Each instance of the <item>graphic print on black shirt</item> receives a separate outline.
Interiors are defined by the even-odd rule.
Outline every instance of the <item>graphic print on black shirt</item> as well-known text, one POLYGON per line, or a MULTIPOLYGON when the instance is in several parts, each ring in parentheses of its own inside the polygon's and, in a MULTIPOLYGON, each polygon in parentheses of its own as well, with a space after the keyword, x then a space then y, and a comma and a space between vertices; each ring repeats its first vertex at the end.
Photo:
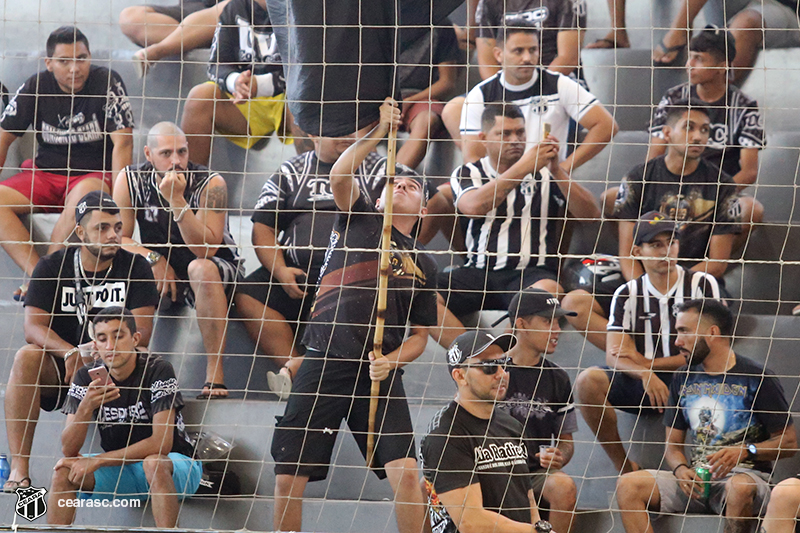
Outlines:
POLYGON ((680 259, 698 260, 707 257, 709 242, 713 235, 735 234, 740 232, 741 215, 736 186, 731 177, 712 164, 700 158, 698 168, 692 173, 681 177, 669 171, 665 162, 665 156, 659 156, 633 169, 621 182, 614 210, 614 218, 629 221, 636 221, 647 212, 656 211, 679 223, 680 259))
MULTIPOLYGON (((303 339, 303 344, 308 348, 339 357, 351 359, 365 359, 372 346, 378 293, 379 253, 382 235, 383 216, 362 194, 352 206, 350 214, 338 212, 321 274, 317 295, 303 339)), ((437 265, 429 254, 415 248, 415 240, 392 228, 391 259, 392 272, 389 276, 383 345, 383 353, 389 353, 398 348, 403 342, 407 325, 432 326, 437 322, 436 299, 437 265)))
POLYGON ((35 130, 38 144, 35 164, 38 169, 62 175, 107 171, 112 169, 113 142, 108 134, 123 129, 135 127, 132 110, 122 78, 115 71, 102 67, 92 66, 83 88, 73 95, 63 92, 51 72, 45 70, 29 78, 18 90, 0 117, 0 127, 20 138, 30 126, 35 130))
POLYGON ((457 530, 445 508, 438 500, 438 495, 480 483, 484 508, 521 523, 531 523, 531 517, 528 490, 530 486, 528 460, 536 452, 528 449, 522 437, 523 428, 519 422, 502 410, 495 410, 490 420, 477 418, 454 401, 435 414, 420 445, 421 469, 431 495, 429 499, 431 527, 434 533, 455 533, 457 530))
MULTIPOLYGON (((781 382, 772 371, 745 357, 736 354, 736 364, 724 373, 713 375, 705 373, 701 365, 679 368, 670 386, 669 404, 671 408, 665 409, 664 425, 687 432, 694 447, 691 456, 692 463, 706 462, 706 456, 714 453, 723 447, 762 442, 768 439, 771 434, 783 430, 792 423, 788 405, 781 382)), ((769 461, 751 462, 746 460, 739 465, 769 473, 773 471, 769 461)))
MULTIPOLYGON (((126 380, 118 382, 111 378, 120 390, 120 398, 101 405, 92 415, 98 424, 102 449, 107 452, 125 448, 152 436, 153 418, 155 414, 171 409, 176 411, 172 451, 191 457, 193 453, 193 447, 186 433, 181 410, 184 405, 172 365, 159 356, 139 353, 134 371, 126 380)), ((92 380, 88 372, 90 366, 85 366, 78 370, 68 392, 64 406, 62 410, 64 414, 75 414, 92 380)))
MULTIPOLYGON (((74 255, 80 249, 71 247, 41 258, 34 270, 23 305, 41 309, 52 314, 50 328, 65 341, 75 346, 90 340, 87 328, 80 325, 77 315, 75 288, 74 255)), ((144 258, 121 249, 116 254, 109 270, 95 273, 88 272, 80 278, 87 305, 89 321, 104 308, 119 306, 132 310, 143 307, 158 305, 159 296, 150 266, 144 258)))
MULTIPOLYGON (((141 244, 165 256, 179 278, 184 280, 188 279, 187 267, 197 257, 185 244, 178 225, 169 210, 169 202, 162 196, 158 187, 154 168, 149 161, 141 164, 128 166, 125 170, 131 204, 135 212, 141 240, 141 244)), ((195 214, 200 206, 201 200, 208 184, 218 173, 209 171, 207 167, 189 162, 186 173, 186 186, 183 196, 195 214)), ((222 245, 217 250, 215 256, 232 263, 238 261, 238 251, 226 219, 222 245)))
MULTIPOLYGON (((253 223, 260 223, 274 229, 288 266, 300 268, 309 274, 308 283, 316 283, 323 263, 337 211, 330 183, 330 172, 334 164, 321 162, 313 150, 296 156, 283 163, 280 168, 263 186, 252 217, 253 223)), ((380 198, 385 182, 385 159, 373 152, 369 154, 354 172, 354 177, 362 191, 373 204, 380 198)))

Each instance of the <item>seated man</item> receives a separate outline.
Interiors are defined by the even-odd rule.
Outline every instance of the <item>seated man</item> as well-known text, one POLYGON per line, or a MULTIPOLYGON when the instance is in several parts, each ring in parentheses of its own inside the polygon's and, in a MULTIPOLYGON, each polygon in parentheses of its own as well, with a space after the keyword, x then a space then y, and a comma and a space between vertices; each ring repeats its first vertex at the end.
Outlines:
POLYGON ((694 272, 705 272, 721 280, 731 255, 734 237, 741 229, 741 216, 736 184, 729 175, 703 157, 710 136, 711 126, 708 110, 684 100, 667 107, 665 122, 662 131, 667 144, 666 154, 634 168, 622 181, 615 204, 614 216, 619 222, 619 252, 621 269, 626 281, 642 276, 642 267, 629 255, 632 248, 634 224, 645 212, 656 211, 679 223, 680 263, 694 272))
POLYGON ((576 379, 576 390, 582 415, 618 471, 625 473, 638 469, 638 465, 627 457, 618 432, 615 408, 635 414, 663 412, 674 371, 685 363, 676 344, 674 305, 691 298, 720 298, 720 290, 715 278, 704 273, 688 271, 677 264, 679 248, 675 223, 654 211, 643 216, 635 228, 632 256, 643 264, 645 274, 616 289, 607 321, 600 307, 588 292, 580 290, 568 293, 564 298, 564 305, 577 311, 577 315, 567 318, 580 333, 589 328, 587 338, 606 353, 607 366, 587 368, 576 379), (605 329, 608 333, 600 339, 605 329))
POLYGON ((75 233, 83 245, 64 249, 42 258, 34 271, 25 301, 24 332, 28 344, 16 352, 5 394, 4 404, 7 433, 12 462, 9 480, 4 487, 4 492, 13 492, 16 488, 30 486, 29 467, 32 443, 40 409, 53 411, 62 407, 74 372, 83 365, 78 363, 80 352, 78 345, 90 341, 89 324, 93 316, 108 306, 123 306, 133 312, 142 347, 149 342, 158 295, 151 270, 144 259, 121 249, 122 223, 117 206, 107 194, 94 190, 79 201, 74 214, 78 224, 75 233))
MULTIPOLYGON (((189 147, 195 161, 202 165, 209 165, 212 138, 216 132, 242 148, 249 149, 276 131, 289 143, 293 140, 285 135, 291 120, 285 104, 285 85, 282 62, 266 7, 266 0, 232 0, 222 11, 214 38, 209 66, 210 81, 196 86, 189 93, 184 108, 181 126, 189 138, 189 147)), ((298 154, 307 149, 297 146, 298 154)))
POLYGON ((540 519, 532 493, 528 462, 533 454, 524 439, 522 425, 504 410, 494 408, 506 395, 509 377, 505 368, 509 360, 507 353, 516 343, 516 337, 508 334, 497 337, 478 331, 471 331, 458 336, 447 352, 448 369, 458 389, 455 399, 435 415, 420 445, 420 454, 425 485, 429 494, 430 524, 433 531, 464 531, 472 533, 512 532, 517 533, 532 533, 532 525, 540 519))
POLYGON ((97 363, 82 368, 75 374, 63 410, 68 418, 60 440, 64 456, 54 467, 47 516, 49 524, 71 525, 75 517, 75 506, 58 505, 59 500, 89 499, 106 500, 124 497, 151 501, 156 528, 177 528, 179 511, 178 500, 192 495, 198 490, 202 476, 201 462, 190 459, 194 453, 193 445, 186 433, 181 410, 184 405, 172 365, 161 357, 136 350, 141 341, 133 315, 125 308, 113 306, 103 310, 93 320, 95 338, 94 345, 98 355, 97 363), (103 453, 81 456, 80 451, 84 445, 92 419, 97 421, 103 453), (94 377, 90 373, 97 366, 106 370, 101 377, 94 377))
POLYGON ((678 513, 724 512, 726 519, 725 531, 748 531, 749 518, 760 513, 769 495, 769 477, 773 469, 772 461, 795 455, 797 446, 797 437, 782 386, 771 370, 735 353, 731 346, 734 321, 732 313, 723 303, 713 300, 688 300, 677 307, 676 329, 678 334, 675 343, 688 364, 679 369, 682 378, 673 380, 669 392, 669 407, 663 415, 667 433, 664 460, 667 470, 645 470, 626 474, 617 481, 617 497, 626 533, 653 533, 649 513, 671 514, 678 513), (702 466, 711 472, 711 481, 703 481, 695 469, 702 466), (688 432, 690 448, 686 446, 688 432))
MULTIPOLYGON (((347 148, 369 131, 370 127, 349 136, 334 138, 312 136, 314 151, 298 155, 282 164, 278 172, 272 175, 263 187, 253 213, 252 242, 261 265, 238 285, 235 298, 237 312, 244 320, 245 327, 262 352, 273 357, 276 363, 283 366, 278 373, 268 372, 268 381, 271 389, 282 399, 288 398, 292 380, 302 360, 295 348, 295 338, 301 338, 315 294, 337 210, 330 183, 330 173, 334 163, 347 148)), ((386 159, 373 152, 352 172, 359 188, 373 204, 378 200, 384 187, 386 159)))
MULTIPOLYGON (((4 249, 29 278, 39 259, 31 241, 30 233, 19 217, 37 211, 61 213, 51 236, 50 253, 60 248, 75 226, 74 211, 79 199, 92 190, 110 191, 114 174, 131 162, 133 115, 123 81, 115 71, 92 65, 88 41, 85 35, 75 27, 63 26, 50 34, 47 41, 46 70, 31 76, 18 90, 0 117, 0 169, 5 165, 9 147, 31 127, 35 131, 38 145, 35 160, 25 160, 21 172, 0 183, 0 240, 4 249)), ((17 293, 24 295, 24 286, 17 293)))
POLYGON ((228 229, 227 210, 227 184, 221 175, 191 161, 186 135, 173 123, 161 122, 151 128, 144 151, 146 162, 124 168, 116 178, 114 197, 122 211, 123 231, 123 246, 129 251, 143 256, 151 266, 162 296, 195 308, 207 358, 206 377, 199 399, 227 397, 222 361, 226 340, 229 299, 235 282, 244 275, 236 244, 228 229), (138 223, 141 245, 131 239, 138 223))
POLYGON ((539 504, 550 509, 549 520, 557 533, 571 533, 578 491, 573 479, 560 470, 571 461, 574 451, 573 434, 578 428, 575 406, 572 397, 572 387, 568 374, 559 366, 548 359, 555 352, 561 330, 558 319, 576 314, 561 307, 557 298, 550 293, 536 288, 528 288, 517 294, 510 303, 507 316, 518 342, 507 352, 513 362, 506 369, 509 376, 505 401, 499 404, 498 408, 510 414, 522 424, 529 453, 529 467, 532 477, 531 487, 539 504))
POLYGON ((800 516, 800 478, 794 477, 785 480, 776 485, 771 493, 765 517, 759 533, 794 533, 797 521, 800 516))
POLYGON ((566 215, 581 219, 598 218, 600 213, 596 200, 590 192, 573 180, 558 162, 558 139, 550 135, 533 148, 526 151, 526 123, 521 110, 513 104, 493 104, 485 107, 482 117, 480 138, 485 146, 486 157, 456 169, 450 179, 458 213, 469 220, 466 230, 467 260, 465 266, 440 274, 439 331, 434 332, 434 340, 447 347, 464 329, 458 317, 484 309, 507 309, 512 297, 523 288, 535 286, 554 294, 564 292, 556 281, 558 273, 558 250, 562 237, 561 229, 566 215))

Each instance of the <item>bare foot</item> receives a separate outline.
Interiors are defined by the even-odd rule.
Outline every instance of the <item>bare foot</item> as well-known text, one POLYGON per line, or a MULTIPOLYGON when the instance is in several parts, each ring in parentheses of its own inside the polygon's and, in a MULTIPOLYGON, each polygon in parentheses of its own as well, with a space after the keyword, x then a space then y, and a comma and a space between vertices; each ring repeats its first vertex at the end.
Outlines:
POLYGON ((664 37, 660 45, 657 45, 652 57, 654 64, 665 66, 674 66, 679 59, 683 49, 688 45, 684 33, 679 30, 670 30, 664 37))
POLYGON ((626 48, 630 48, 630 43, 627 35, 626 30, 610 31, 606 36, 586 46, 585 49, 605 49, 626 48))
POLYGON ((141 49, 133 54, 134 67, 138 77, 142 78, 147 75, 148 71, 155 65, 155 61, 152 59, 148 59, 147 49, 141 49))

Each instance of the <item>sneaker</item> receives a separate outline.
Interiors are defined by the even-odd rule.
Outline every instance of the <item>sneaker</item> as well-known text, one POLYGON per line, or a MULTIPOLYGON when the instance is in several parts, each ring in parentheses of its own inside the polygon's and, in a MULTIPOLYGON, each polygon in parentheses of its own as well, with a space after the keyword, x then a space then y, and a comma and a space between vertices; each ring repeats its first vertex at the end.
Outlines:
POLYGON ((269 387, 273 393, 277 395, 279 400, 283 401, 288 399, 290 395, 292 387, 292 380, 287 369, 281 368, 279 372, 277 373, 270 371, 267 372, 267 378, 269 387))

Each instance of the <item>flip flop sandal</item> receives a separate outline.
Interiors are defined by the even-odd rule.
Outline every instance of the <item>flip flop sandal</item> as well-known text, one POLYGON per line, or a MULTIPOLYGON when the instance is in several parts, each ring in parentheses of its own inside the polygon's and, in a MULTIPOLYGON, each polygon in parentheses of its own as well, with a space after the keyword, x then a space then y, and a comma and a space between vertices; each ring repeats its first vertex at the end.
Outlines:
POLYGON ((209 382, 203 383, 203 388, 208 389, 208 393, 204 392, 198 395, 195 399, 202 400, 209 400, 226 399, 229 397, 227 395, 223 395, 211 394, 215 390, 228 390, 224 384, 220 384, 209 382))
POLYGON ((17 489, 22 488, 28 488, 32 485, 32 480, 28 477, 26 477, 19 481, 11 480, 7 481, 3 488, 3 492, 11 494, 15 493, 17 489))
POLYGON ((680 65, 685 62, 684 53, 687 48, 687 44, 676 45, 669 47, 662 41, 656 48, 662 53, 662 57, 672 53, 676 53, 675 57, 671 60, 667 61, 661 60, 653 60, 653 65, 656 67, 674 67, 680 65))
POLYGON ((618 46, 617 42, 614 40, 606 38, 601 38, 596 40, 585 48, 590 49, 610 49, 625 48, 629 48, 629 46, 627 47, 618 46))

